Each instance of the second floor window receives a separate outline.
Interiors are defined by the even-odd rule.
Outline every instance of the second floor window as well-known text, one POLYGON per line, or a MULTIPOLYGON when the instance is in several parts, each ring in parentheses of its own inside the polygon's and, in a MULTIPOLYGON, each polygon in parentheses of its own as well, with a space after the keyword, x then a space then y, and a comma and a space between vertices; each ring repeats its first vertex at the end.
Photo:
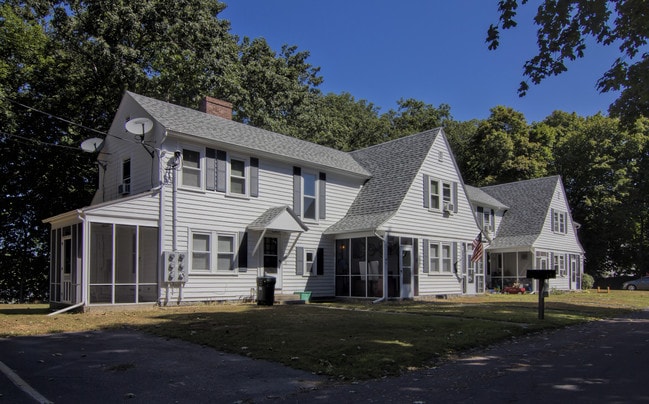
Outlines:
POLYGON ((246 182, 246 162, 242 160, 232 159, 230 161, 230 188, 229 190, 231 194, 243 195, 247 195, 246 182))
POLYGON ((559 211, 553 210, 552 214, 553 214, 552 220, 554 225, 552 225, 554 233, 558 233, 567 234, 567 213, 559 211))
POLYGON ((182 172, 182 185, 184 186, 200 188, 201 186, 201 174, 200 153, 197 151, 187 149, 183 149, 182 172))
POLYGON ((307 219, 316 220, 317 204, 317 178, 315 174, 307 173, 303 173, 303 217, 307 219))
POLYGON ((440 197, 439 182, 436 180, 431 180, 430 183, 430 206, 429 204, 430 209, 440 209, 441 204, 440 201, 440 197))
POLYGON ((130 185, 131 181, 131 160, 129 159, 124 159, 122 163, 122 184, 129 185, 130 185))

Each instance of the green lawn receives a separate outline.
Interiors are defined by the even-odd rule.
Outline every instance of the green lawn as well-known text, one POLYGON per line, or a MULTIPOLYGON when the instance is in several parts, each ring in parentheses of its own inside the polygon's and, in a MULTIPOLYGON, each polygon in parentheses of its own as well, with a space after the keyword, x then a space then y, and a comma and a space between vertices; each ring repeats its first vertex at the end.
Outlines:
POLYGON ((221 350, 269 360, 339 379, 364 379, 396 374, 405 370, 435 365, 436 361, 454 353, 543 329, 561 327, 605 317, 610 317, 649 307, 649 292, 612 291, 608 293, 591 292, 554 294, 546 299, 545 320, 537 319, 537 295, 487 295, 426 302, 412 301, 373 304, 366 302, 349 302, 297 305, 258 306, 253 304, 221 304, 160 308, 132 311, 114 311, 46 316, 48 307, 41 305, 0 305, 0 335, 6 337, 129 327, 164 336, 182 339, 221 350))

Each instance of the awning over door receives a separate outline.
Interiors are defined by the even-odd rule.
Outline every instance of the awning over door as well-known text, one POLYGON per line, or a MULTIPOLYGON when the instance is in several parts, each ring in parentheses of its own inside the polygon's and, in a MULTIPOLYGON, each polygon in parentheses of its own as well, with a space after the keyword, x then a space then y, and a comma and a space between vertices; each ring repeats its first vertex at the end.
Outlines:
POLYGON ((267 210, 255 220, 247 226, 247 229, 253 231, 261 231, 262 233, 254 249, 253 254, 256 254, 259 245, 267 231, 276 231, 290 233, 298 233, 298 236, 293 243, 293 247, 302 233, 308 231, 308 228, 289 206, 281 206, 277 207, 274 207, 267 210))
POLYGON ((257 230, 259 231, 270 230, 286 232, 303 232, 308 231, 308 228, 294 212, 289 206, 279 206, 267 210, 253 222, 248 225, 248 230, 257 230))

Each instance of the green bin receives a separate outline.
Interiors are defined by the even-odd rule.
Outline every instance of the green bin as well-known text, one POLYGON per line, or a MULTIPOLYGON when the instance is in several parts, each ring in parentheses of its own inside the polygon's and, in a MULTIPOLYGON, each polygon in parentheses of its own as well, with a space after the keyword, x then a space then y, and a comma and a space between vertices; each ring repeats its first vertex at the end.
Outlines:
POLYGON ((260 305, 269 305, 269 306, 274 304, 274 293, 276 281, 276 277, 270 277, 267 276, 263 277, 257 277, 257 304, 260 305))

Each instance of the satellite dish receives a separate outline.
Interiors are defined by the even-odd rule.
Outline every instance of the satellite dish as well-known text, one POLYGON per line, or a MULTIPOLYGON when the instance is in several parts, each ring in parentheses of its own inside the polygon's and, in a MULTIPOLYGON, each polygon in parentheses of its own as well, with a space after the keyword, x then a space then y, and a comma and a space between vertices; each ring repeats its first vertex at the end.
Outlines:
POLYGON ((135 135, 143 135, 149 132, 153 128, 153 123, 150 119, 146 118, 134 118, 125 123, 125 127, 128 132, 135 135))
POLYGON ((80 146, 82 150, 86 152, 93 153, 100 150, 100 149, 103 144, 103 139, 99 138, 90 138, 83 141, 80 146))

